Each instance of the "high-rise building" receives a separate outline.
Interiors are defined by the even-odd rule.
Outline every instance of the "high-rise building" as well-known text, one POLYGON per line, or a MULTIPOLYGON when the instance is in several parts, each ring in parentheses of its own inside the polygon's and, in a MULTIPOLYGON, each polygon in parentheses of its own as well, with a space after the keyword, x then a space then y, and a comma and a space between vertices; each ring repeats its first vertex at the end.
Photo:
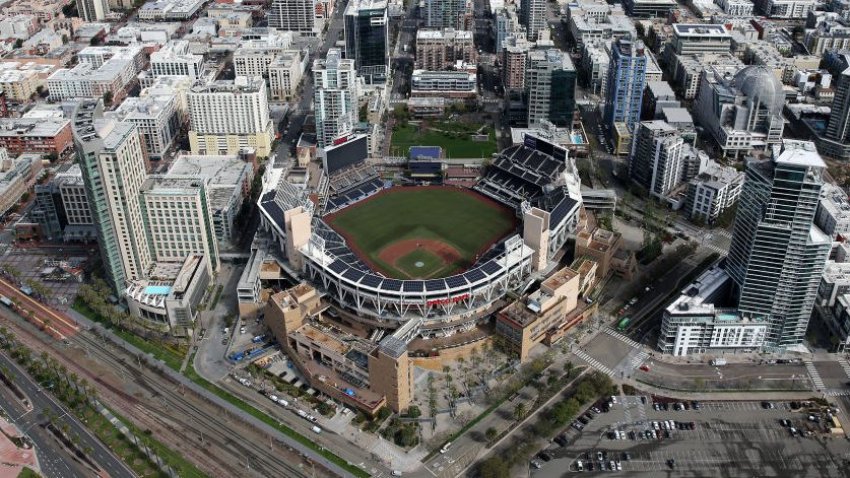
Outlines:
POLYGON ((268 20, 268 27, 284 31, 296 31, 305 34, 315 35, 321 32, 324 26, 324 21, 320 16, 317 21, 317 0, 272 0, 267 16, 268 20))
POLYGON ((752 161, 748 164, 745 181, 740 197, 726 269, 734 283, 739 312, 743 318, 768 322, 766 345, 784 347, 800 344, 803 340, 816 298, 819 282, 833 241, 813 223, 820 198, 826 166, 811 141, 783 140, 781 152, 775 154, 772 160, 752 161))
POLYGON ((466 29, 468 20, 470 20, 471 8, 471 2, 468 0, 425 0, 425 27, 438 29, 447 28, 462 30, 466 29))
POLYGON ((536 41, 541 30, 546 29, 546 0, 521 0, 520 11, 520 20, 526 29, 527 38, 532 41, 536 41))
POLYGON ((103 105, 99 100, 85 100, 77 104, 73 114, 73 132, 75 144, 93 220, 107 281, 119 295, 130 281, 143 279, 153 262, 145 232, 139 193, 146 178, 147 165, 143 153, 142 142, 136 125, 102 118, 103 105))
POLYGON ((502 52, 502 81, 506 91, 513 90, 525 90, 526 68, 529 52, 532 44, 523 38, 510 37, 505 40, 502 52))
POLYGON ((345 58, 354 60, 357 72, 364 80, 368 84, 385 82, 389 71, 389 47, 388 32, 389 26, 387 6, 386 0, 351 0, 346 8, 344 25, 345 35, 345 58))
POLYGON ((179 131, 180 124, 177 109, 177 97, 173 95, 151 95, 144 97, 131 97, 122 102, 114 112, 107 114, 119 120, 136 124, 143 138, 147 154, 152 158, 161 158, 173 143, 179 131))
POLYGON ((313 68, 314 84, 314 106, 318 147, 326 147, 332 145, 334 140, 352 133, 358 118, 358 92, 357 73, 352 59, 342 59, 340 49, 331 48, 324 60, 320 59, 315 60, 313 68))
POLYGON ((80 18, 86 22, 95 22, 103 20, 110 11, 107 0, 76 0, 77 9, 80 18))
POLYGON ((684 147, 684 141, 678 129, 661 120, 640 122, 633 136, 632 149, 629 162, 629 173, 632 180, 648 190, 652 196, 663 198, 682 181, 685 162, 683 153, 684 147))
POLYGON ((201 252, 207 259, 206 264, 213 272, 219 269, 218 245, 211 215, 208 178, 167 174, 149 177, 140 188, 142 213, 152 254, 157 262, 183 263, 187 256, 201 252))
POLYGON ((274 135, 272 122, 270 118, 265 81, 260 77, 238 77, 231 81, 219 81, 193 87, 188 94, 188 100, 191 128, 189 132, 190 145, 193 154, 237 154, 241 149, 254 148, 258 157, 268 157, 271 152, 271 143, 274 135))
POLYGON ((825 132, 818 139, 818 149, 826 156, 841 159, 850 159, 850 53, 844 52, 831 52, 824 55, 828 69, 832 74, 835 94, 825 132))
POLYGON ((419 29, 416 36, 416 68, 434 71, 451 69, 459 61, 470 63, 476 63, 477 56, 473 40, 473 32, 467 31, 450 29, 436 30, 429 30, 419 29))
POLYGON ((530 127, 536 127, 547 120, 557 126, 570 126, 575 108, 575 97, 576 70, 568 54, 556 49, 546 49, 544 50, 532 50, 528 55, 525 84, 528 89, 528 123, 530 127))
POLYGON ((625 123, 627 130, 632 132, 640 120, 642 97, 645 86, 645 81, 647 62, 643 41, 633 41, 619 38, 612 46, 611 57, 608 73, 608 81, 606 89, 606 99, 604 115, 606 125, 613 131, 615 123, 625 123))

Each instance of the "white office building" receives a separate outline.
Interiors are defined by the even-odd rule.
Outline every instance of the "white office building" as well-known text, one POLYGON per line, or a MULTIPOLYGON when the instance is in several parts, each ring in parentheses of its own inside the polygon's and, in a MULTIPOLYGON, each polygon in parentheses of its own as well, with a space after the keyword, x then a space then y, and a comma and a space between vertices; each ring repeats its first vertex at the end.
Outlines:
POLYGON ((110 13, 109 5, 107 0, 76 0, 77 10, 80 18, 86 22, 95 22, 105 20, 106 15, 110 13))
POLYGON ((143 21, 184 21, 189 19, 200 11, 206 0, 150 0, 138 9, 138 18, 143 21))
POLYGON ((726 271, 717 266, 705 272, 692 283, 683 289, 680 296, 664 310, 658 342, 658 347, 663 353, 679 356, 719 353, 734 351, 756 351, 765 345, 768 325, 767 320, 741 319, 735 309, 718 307, 715 303, 717 299, 728 293, 731 281, 726 271))
POLYGON ((183 40, 177 40, 168 43, 159 50, 150 55, 150 72, 154 77, 167 76, 187 76, 194 79, 197 79, 203 74, 204 60, 203 56, 191 53, 190 48, 190 42, 183 40))
POLYGON ((824 183, 824 187, 822 188, 820 200, 815 218, 815 223, 824 233, 833 238, 840 235, 846 238, 850 238, 850 202, 846 193, 842 187, 828 183, 824 183))
POLYGON ((815 10, 818 4, 817 0, 756 0, 755 5, 764 15, 770 18, 787 19, 805 19, 810 12, 815 10))
POLYGON ((293 37, 292 32, 279 32, 275 30, 269 30, 260 37, 242 41, 239 47, 233 54, 234 72, 236 76, 268 76, 268 66, 280 55, 292 49, 293 37))
POLYGON ((691 220, 704 222, 708 224, 713 223, 736 203, 739 197, 744 179, 744 174, 731 166, 723 166, 711 160, 707 167, 689 182, 684 212, 688 215, 691 220))
POLYGON ((235 154, 243 149, 254 148, 259 157, 268 157, 271 153, 271 145, 274 135, 272 122, 270 118, 265 81, 260 77, 238 77, 232 81, 216 81, 206 85, 197 85, 190 90, 188 96, 190 123, 189 139, 193 154, 235 154))
POLYGON ((116 110, 108 115, 113 116, 122 121, 126 121, 137 125, 142 136, 148 155, 152 158, 161 158, 171 146, 179 131, 180 124, 177 109, 176 95, 156 95, 141 97, 131 97, 122 102, 116 110))
POLYGON ((169 176, 198 177, 204 180, 206 193, 215 236, 219 244, 219 249, 231 248, 239 235, 235 228, 235 221, 253 181, 254 173, 252 163, 241 155, 227 155, 223 156, 207 155, 187 155, 183 154, 175 158, 168 172, 169 176))
POLYGON ((748 0, 715 0, 715 3, 722 9, 724 13, 732 17, 743 18, 753 16, 754 5, 752 1, 748 0))
POLYGON ((663 200, 683 180, 685 165, 684 151, 685 143, 678 129, 661 120, 640 122, 633 136, 629 165, 630 178, 648 190, 651 195, 663 200))
POLYGON ((268 20, 268 26, 277 30, 298 32, 305 35, 318 36, 324 28, 327 16, 331 14, 330 9, 331 2, 319 2, 315 0, 272 0, 267 16, 268 20))
POLYGON ((307 66, 308 55, 302 55, 302 52, 295 50, 290 50, 280 54, 268 65, 268 71, 270 99, 274 101, 289 101, 294 98, 298 89, 307 66))
POLYGON ((187 256, 194 254, 203 254, 206 258, 211 272, 217 271, 219 266, 218 244, 214 232, 207 188, 208 178, 174 175, 170 173, 165 175, 153 175, 147 178, 140 190, 144 221, 150 242, 151 252, 156 262, 183 262, 187 256))
POLYGON ((351 134, 358 119, 358 104, 359 92, 357 76, 353 59, 343 59, 339 49, 330 49, 325 59, 318 59, 314 61, 313 71, 314 89, 314 105, 318 146, 322 148, 332 145, 333 141, 341 137, 351 134))

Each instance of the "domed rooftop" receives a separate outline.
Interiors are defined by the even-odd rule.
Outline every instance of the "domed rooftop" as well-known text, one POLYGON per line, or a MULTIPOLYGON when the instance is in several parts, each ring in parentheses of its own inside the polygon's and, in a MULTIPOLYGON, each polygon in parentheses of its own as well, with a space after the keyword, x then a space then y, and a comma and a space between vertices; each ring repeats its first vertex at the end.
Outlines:
POLYGON ((785 96, 782 83, 776 76, 772 70, 764 66, 747 66, 736 74, 730 85, 734 87, 742 94, 746 96, 750 105, 760 101, 761 105, 768 109, 771 114, 780 115, 785 103, 785 96))

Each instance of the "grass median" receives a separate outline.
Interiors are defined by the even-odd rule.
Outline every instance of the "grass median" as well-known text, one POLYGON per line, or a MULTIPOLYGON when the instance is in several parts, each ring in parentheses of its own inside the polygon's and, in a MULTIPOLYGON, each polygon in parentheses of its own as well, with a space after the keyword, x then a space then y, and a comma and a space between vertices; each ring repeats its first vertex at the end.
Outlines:
MULTIPOLYGON (((117 428, 98 412, 91 408, 86 408, 82 415, 86 425, 97 437, 102 442, 139 476, 152 477, 167 476, 141 452, 137 446, 129 441, 117 428)), ((142 431, 128 420, 110 409, 111 413, 169 466, 177 472, 181 478, 204 478, 208 476, 180 455, 142 431)))
POLYGON ((125 341, 131 344, 143 352, 163 361, 168 367, 176 371, 180 369, 183 359, 177 352, 163 345, 157 344, 141 337, 129 331, 118 328, 114 324, 102 317, 86 305, 80 300, 76 300, 71 308, 89 319, 102 325, 114 333, 125 341))
POLYGON ((185 374, 189 379, 247 413, 306 446, 354 476, 365 478, 370 476, 367 472, 351 464, 324 448, 316 444, 311 440, 266 414, 220 387, 202 377, 194 370, 193 362, 190 358, 185 374))

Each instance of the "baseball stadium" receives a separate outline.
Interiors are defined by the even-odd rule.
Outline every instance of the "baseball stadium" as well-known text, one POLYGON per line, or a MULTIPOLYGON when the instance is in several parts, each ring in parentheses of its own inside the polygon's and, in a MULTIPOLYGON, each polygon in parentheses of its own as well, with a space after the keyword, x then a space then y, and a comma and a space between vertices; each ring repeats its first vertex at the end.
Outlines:
POLYGON ((523 143, 512 146, 495 155, 471 187, 447 186, 440 181, 412 181, 402 184, 381 179, 377 167, 365 160, 365 137, 353 137, 325 151, 319 177, 302 179, 296 183, 282 178, 260 198, 261 229, 273 237, 296 279, 308 282, 332 303, 335 314, 369 328, 389 331, 399 339, 444 337, 470 329, 504 305, 507 294, 520 294, 556 269, 561 250, 575 229, 581 205, 580 187, 576 167, 563 148, 528 134, 523 143))

